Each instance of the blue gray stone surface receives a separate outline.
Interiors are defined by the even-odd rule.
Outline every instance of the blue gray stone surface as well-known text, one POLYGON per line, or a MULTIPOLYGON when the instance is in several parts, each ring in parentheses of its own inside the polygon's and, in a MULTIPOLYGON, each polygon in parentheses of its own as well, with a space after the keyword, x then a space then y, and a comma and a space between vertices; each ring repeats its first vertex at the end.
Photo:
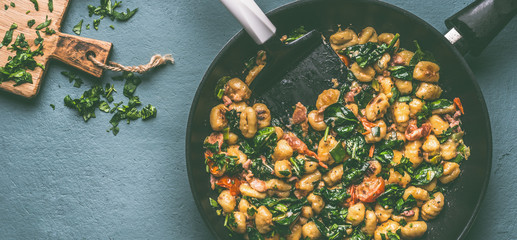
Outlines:
MULTIPOLYGON (((122 123, 118 137, 106 132, 110 115, 98 113, 97 118, 86 123, 74 112, 63 106, 63 98, 69 94, 77 97, 92 84, 110 81, 110 77, 118 74, 109 73, 102 79, 93 79, 84 75, 85 85, 79 89, 73 87, 59 72, 72 69, 58 62, 51 63, 40 93, 35 99, 28 101, 0 92, 0 232, 1 239, 212 239, 194 204, 187 179, 184 151, 185 134, 189 108, 195 91, 205 71, 220 49, 241 27, 218 1, 181 0, 149 1, 125 0, 122 7, 140 8, 136 16, 126 23, 113 23, 115 30, 109 28, 110 20, 103 20, 98 30, 83 30, 82 36, 114 42, 114 48, 111 60, 129 65, 147 62, 150 56, 156 53, 173 53, 177 63, 143 75, 143 81, 136 93, 144 103, 154 104, 158 109, 158 118, 146 122, 136 121, 128 125, 122 123), (56 110, 51 109, 50 104, 55 104, 56 110)), ((468 239, 517 239, 516 213, 517 184, 515 143, 517 106, 513 101, 517 96, 517 80, 516 55, 517 19, 513 19, 479 58, 467 57, 485 96, 491 117, 494 145, 492 176, 484 203, 468 239)), ((389 2, 414 13, 441 31, 446 32, 443 20, 468 4, 471 0, 441 0, 423 1, 389 0, 389 2)), ((71 33, 74 25, 81 19, 91 23, 86 7, 87 1, 71 1, 69 11, 63 23, 63 32, 71 33)), ((288 0, 257 0, 258 4, 267 11, 289 2, 288 0)), ((121 82, 114 82, 118 90, 116 99, 123 100, 121 82)))

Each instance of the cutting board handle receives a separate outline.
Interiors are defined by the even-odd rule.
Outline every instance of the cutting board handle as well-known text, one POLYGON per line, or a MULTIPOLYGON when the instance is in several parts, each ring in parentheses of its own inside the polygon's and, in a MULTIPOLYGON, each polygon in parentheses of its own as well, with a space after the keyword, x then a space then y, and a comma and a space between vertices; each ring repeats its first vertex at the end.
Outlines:
POLYGON ((96 77, 102 77, 103 69, 97 66, 86 57, 90 54, 93 54, 97 60, 103 63, 106 63, 112 47, 112 43, 103 41, 85 38, 61 33, 57 33, 58 37, 57 46, 51 57, 59 60, 67 64, 79 69, 96 77))

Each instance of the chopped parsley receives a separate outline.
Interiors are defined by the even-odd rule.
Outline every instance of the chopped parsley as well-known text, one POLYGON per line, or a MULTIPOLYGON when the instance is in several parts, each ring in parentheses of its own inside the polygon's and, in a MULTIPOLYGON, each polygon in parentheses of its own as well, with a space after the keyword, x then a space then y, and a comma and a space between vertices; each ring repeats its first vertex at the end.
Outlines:
POLYGON ((35 10, 38 11, 39 11, 39 5, 37 1, 38 0, 30 0, 34 5, 35 10))
POLYGON ((36 27, 36 30, 40 30, 44 28, 46 28, 51 24, 52 20, 50 18, 49 20, 47 15, 46 18, 45 22, 44 22, 40 24, 36 27))
POLYGON ((14 30, 18 28, 18 25, 15 23, 13 23, 7 32, 6 32, 2 41, 0 44, 0 48, 4 47, 2 46, 7 46, 12 42, 12 38, 14 30))
POLYGON ((33 18, 31 21, 30 19, 27 23, 27 25, 30 27, 28 28, 33 28, 31 27, 35 24, 35 20, 33 18))
POLYGON ((55 109, 55 105, 54 104, 50 104, 50 106, 54 111, 55 109))
POLYGON ((53 0, 48 0, 48 8, 51 13, 53 12, 53 0))
POLYGON ((71 72, 63 71, 60 73, 68 78, 70 83, 74 82, 74 87, 79 88, 82 86, 83 82, 83 80, 81 78, 77 77, 77 73, 75 72, 71 72))
POLYGON ((14 81, 16 86, 20 85, 24 83, 32 83, 32 75, 25 70, 33 70, 37 67, 44 69, 43 65, 36 62, 34 58, 36 56, 43 55, 43 46, 41 43, 36 50, 32 51, 28 43, 25 39, 25 35, 22 33, 20 33, 14 42, 8 49, 16 53, 15 57, 9 56, 8 61, 4 67, 0 67, 0 82, 10 81, 14 81))
POLYGON ((80 22, 73 27, 73 31, 76 35, 80 35, 81 33, 83 21, 81 18, 80 22))

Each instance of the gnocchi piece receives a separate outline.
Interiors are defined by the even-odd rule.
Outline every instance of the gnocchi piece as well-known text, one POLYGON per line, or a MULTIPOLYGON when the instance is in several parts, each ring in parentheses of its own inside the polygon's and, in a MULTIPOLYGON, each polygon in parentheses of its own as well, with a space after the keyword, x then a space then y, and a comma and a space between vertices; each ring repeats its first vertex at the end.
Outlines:
POLYGON ((374 160, 370 160, 372 161, 368 161, 369 165, 369 169, 368 169, 367 173, 369 177, 375 177, 379 174, 380 174, 382 170, 382 166, 379 161, 374 160))
POLYGON ((417 221, 419 217, 419 213, 420 211, 418 207, 414 207, 410 210, 405 212, 408 214, 404 215, 392 215, 391 219, 397 222, 399 222, 403 220, 407 222, 417 221))
POLYGON ((358 37, 358 44, 364 44, 368 42, 374 42, 374 43, 378 42, 378 36, 374 28, 372 27, 367 27, 362 30, 358 37))
POLYGON ((410 111, 409 106, 407 103, 403 102, 395 102, 392 106, 392 113, 394 118, 393 118, 396 125, 398 131, 404 132, 409 124, 410 115, 410 111))
POLYGON ((355 61, 350 67, 350 70, 357 79, 358 80, 361 82, 371 82, 374 78, 376 73, 374 69, 370 66, 367 66, 363 68, 359 66, 355 61))
POLYGON ((423 220, 430 220, 436 218, 439 214, 443 208, 445 202, 444 201, 444 196, 441 192, 437 192, 433 194, 434 198, 429 200, 425 202, 421 209, 421 216, 423 220))
POLYGON ((304 238, 315 239, 317 239, 321 237, 321 234, 317 227, 315 223, 311 221, 302 226, 302 234, 304 238))
MULTIPOLYGON (((383 33, 378 36, 378 40, 380 43, 384 43, 388 45, 389 45, 395 36, 394 34, 390 33, 383 33)), ((397 51, 400 45, 400 39, 399 39, 395 42, 394 47, 395 45, 395 52, 397 51)))
POLYGON ((374 211, 370 210, 366 210, 365 217, 365 223, 364 227, 361 230, 368 235, 372 236, 373 235, 374 235, 375 230, 377 227, 377 216, 376 216, 374 211))
POLYGON ((432 114, 440 115, 447 114, 453 114, 456 110, 456 109, 453 103, 447 107, 438 109, 436 109, 432 110, 432 114))
POLYGON ((297 240, 301 239, 302 233, 302 226, 296 224, 291 228, 291 232, 288 236, 287 234, 286 240, 297 240))
POLYGON ((288 159, 293 155, 293 150, 292 148, 287 141, 288 140, 281 139, 283 140, 278 141, 272 156, 273 160, 277 161, 281 160, 288 159))
POLYGON ((257 211, 255 219, 255 224, 257 229, 260 233, 264 234, 270 231, 271 231, 271 227, 273 224, 272 215, 270 211, 264 206, 260 206, 257 210, 257 211))
POLYGON ((352 30, 347 28, 348 29, 342 30, 341 30, 332 35, 331 35, 329 40, 331 44, 331 47, 336 51, 338 51, 350 46, 356 45, 358 42, 358 37, 356 33, 352 30))
POLYGON ((284 134, 283 129, 279 127, 275 127, 277 126, 273 127, 275 128, 275 132, 277 137, 277 139, 279 142, 282 138, 284 134))
POLYGON ((433 84, 425 82, 421 82, 415 93, 415 96, 422 99, 427 100, 433 100, 438 99, 443 91, 438 85, 433 84))
POLYGON ((312 183, 319 182, 321 179, 321 174, 319 171, 315 171, 315 172, 306 175, 299 180, 295 185, 296 188, 300 190, 306 191, 310 191, 309 192, 314 190, 314 184, 312 183))
POLYGON ((421 187, 424 189, 429 192, 431 192, 435 189, 437 185, 437 181, 438 181, 435 177, 431 182, 421 187))
POLYGON ((441 183, 446 184, 451 182, 455 180, 459 175, 461 171, 460 172, 459 164, 454 162, 444 162, 443 165, 443 174, 439 179, 441 183))
MULTIPOLYGON (((304 165, 304 169, 306 174, 314 173, 317 169, 318 165, 319 166, 318 162, 307 160, 309 159, 306 159, 304 165)), ((301 155, 298 155, 299 158, 300 156, 303 158, 305 158, 301 155)))
POLYGON ((359 109, 357 104, 353 103, 348 103, 350 104, 346 104, 345 107, 349 109, 357 118, 358 116, 359 109))
POLYGON ((411 141, 406 144, 404 150, 404 156, 408 158, 413 163, 413 167, 415 168, 421 164, 423 160, 422 155, 420 148, 422 146, 422 142, 419 140, 415 140, 417 141, 411 141))
POLYGON ((219 104, 211 109, 210 116, 210 124, 213 130, 216 131, 221 131, 227 126, 228 122, 225 116, 227 109, 224 104, 219 104))
POLYGON ((228 147, 227 152, 228 155, 237 157, 238 158, 237 163, 242 164, 243 164, 248 160, 247 155, 243 153, 243 152, 239 150, 239 146, 237 145, 232 145, 228 147))
POLYGON ((301 213, 302 217, 309 219, 313 217, 314 215, 314 213, 312 207, 308 206, 304 206, 303 208, 302 206, 302 211, 301 213))
POLYGON ((217 201, 222 208, 224 212, 229 213, 233 212, 236 206, 236 200, 235 196, 232 195, 229 190, 223 190, 219 195, 217 201))
POLYGON ((246 102, 234 102, 230 104, 228 108, 230 110, 235 110, 240 113, 244 111, 248 106, 246 102))
POLYGON ((383 140, 386 135, 387 126, 386 125, 384 121, 385 120, 379 120, 373 123, 376 125, 372 128, 371 132, 366 135, 365 137, 365 141, 368 143, 375 143, 380 141, 383 140), (375 127, 378 127, 377 128, 377 130, 374 130, 375 127))
POLYGON ((249 85, 250 85, 257 76, 262 70, 265 66, 265 64, 259 64, 261 65, 257 65, 250 70, 247 75, 245 79, 246 84, 249 85))
POLYGON ((401 237, 405 239, 415 239, 419 238, 423 236, 427 230, 427 226, 426 222, 422 221, 413 221, 406 224, 406 225, 401 228, 401 237))
POLYGON ((380 87, 380 91, 385 94, 387 98, 391 98, 392 96, 392 89, 394 86, 394 84, 391 78, 392 77, 387 77, 380 75, 377 78, 378 83, 379 81, 380 87))
POLYGON ((378 226, 374 233, 374 239, 376 240, 380 240, 387 239, 387 236, 388 232, 395 233, 400 229, 400 224, 392 220, 388 220, 380 225, 381 226, 378 226), (384 239, 383 237, 382 235, 384 235, 384 239))
POLYGON ((251 95, 251 91, 248 86, 248 85, 238 78, 234 78, 230 80, 226 83, 225 90, 225 95, 227 95, 232 101, 236 102, 245 101, 249 99, 251 95))
POLYGON ((366 118, 370 121, 374 121, 380 118, 382 118, 387 111, 390 105, 389 106, 389 101, 387 97, 384 93, 381 93, 372 99, 365 109, 366 111, 366 118))
POLYGON ((312 110, 308 115, 308 121, 310 125, 314 130, 319 131, 324 131, 327 127, 327 126, 324 121, 324 117, 323 113, 318 113, 318 111, 316 110, 312 110))
POLYGON ((449 123, 442 119, 440 116, 436 115, 432 115, 428 120, 431 125, 432 133, 433 131, 434 135, 440 135, 449 128, 449 123))
POLYGON ((292 176, 291 165, 290 161, 288 160, 280 160, 275 162, 274 169, 275 175, 280 178, 289 178, 292 176))
POLYGON ((440 154, 443 160, 450 160, 456 157, 457 155, 457 149, 458 143, 451 139, 448 139, 446 142, 440 145, 440 154))
POLYGON ((363 203, 361 202, 359 202, 353 205, 348 208, 348 214, 346 218, 346 221, 354 226, 356 226, 360 224, 364 219, 365 215, 365 209, 366 209, 363 203))
POLYGON ((257 116, 258 122, 258 128, 261 129, 269 126, 271 121, 271 116, 270 111, 266 105, 261 103, 257 103, 253 105, 253 109, 255 110, 257 116))
POLYGON ((376 215, 378 220, 380 223, 385 222, 391 217, 393 210, 391 209, 386 209, 382 206, 378 204, 376 204, 374 208, 375 214, 376 215))
POLYGON ((422 146, 422 150, 427 153, 431 156, 433 156, 439 153, 440 149, 440 143, 435 135, 431 134, 426 138, 426 139, 422 146))
POLYGON ((273 178, 267 181, 266 180, 266 185, 267 189, 277 190, 282 192, 289 191, 292 189, 291 185, 279 179, 278 179, 273 178))
POLYGON ((328 186, 332 186, 336 184, 341 181, 344 171, 343 164, 339 164, 333 168, 327 173, 323 176, 323 180, 328 186))
POLYGON ((311 205, 311 207, 314 213, 319 214, 324 207, 325 205, 325 203, 322 197, 314 194, 315 193, 310 193, 307 199, 311 205))
POLYGON ((420 81, 435 83, 438 82, 440 75, 439 77, 439 72, 440 68, 437 64, 429 61, 421 61, 416 64, 416 65, 413 72, 413 78, 420 81))
POLYGON ((243 213, 245 214, 248 219, 254 219, 255 215, 256 214, 249 215, 248 213, 248 209, 252 208, 253 209, 256 211, 256 207, 250 204, 246 199, 242 198, 241 199, 238 206, 238 210, 243 213))
POLYGON ((408 185, 411 180, 411 179, 410 175, 406 172, 404 170, 404 175, 400 174, 397 170, 396 172, 392 167, 390 170, 388 181, 389 184, 397 184, 404 188, 408 185))
POLYGON ((403 50, 402 51, 395 53, 393 57, 394 61, 393 63, 396 65, 398 65, 409 66, 410 62, 414 55, 413 51, 403 50))
POLYGON ((228 143, 229 145, 233 145, 237 143, 239 138, 238 135, 232 132, 229 132, 228 137, 228 143))
POLYGON ((417 187, 411 186, 407 188, 406 188, 405 192, 404 190, 403 199, 406 200, 411 195, 418 201, 425 201, 429 200, 429 193, 424 189, 417 187))
POLYGON ((327 138, 326 142, 325 139, 326 138, 322 138, 319 143, 317 152, 318 156, 318 159, 322 162, 327 162, 331 159, 330 150, 334 148, 338 143, 332 135, 328 135, 327 138))
POLYGON ((253 188, 247 183, 242 183, 239 187, 239 189, 242 195, 246 196, 260 199, 264 199, 267 195, 266 193, 259 192, 253 188))
POLYGON ((421 100, 417 98, 413 98, 411 102, 409 103, 410 111, 410 117, 412 118, 416 118, 417 113, 418 113, 422 110, 423 106, 425 103, 421 100))
POLYGON ((257 117, 256 113, 254 109, 250 107, 247 107, 240 115, 239 129, 241 130, 242 135, 246 138, 250 138, 254 137, 254 136, 257 131, 257 117))
POLYGON ((399 91, 402 95, 406 95, 411 93, 413 89, 412 82, 412 81, 401 80, 399 79, 395 79, 395 85, 399 91))
POLYGON ((380 74, 387 70, 387 69, 389 65, 388 65, 391 59, 391 57, 389 53, 385 53, 373 66, 375 71, 380 74))
POLYGON ((320 95, 319 93, 316 103, 316 108, 319 110, 323 108, 338 102, 340 94, 340 91, 336 89, 326 89, 328 90, 324 90, 320 95))
POLYGON ((235 226, 230 225, 230 227, 233 231, 237 233, 242 234, 246 232, 246 216, 244 213, 235 211, 237 212, 233 212, 233 213, 235 220, 235 226))

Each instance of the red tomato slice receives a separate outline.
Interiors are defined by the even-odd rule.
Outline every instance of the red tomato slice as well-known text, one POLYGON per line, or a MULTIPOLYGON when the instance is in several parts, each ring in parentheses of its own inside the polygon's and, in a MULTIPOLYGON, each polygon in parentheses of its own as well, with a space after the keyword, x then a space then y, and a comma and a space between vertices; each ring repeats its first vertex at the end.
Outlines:
POLYGON ((363 202, 368 203, 374 202, 378 196, 384 192, 385 188, 385 180, 380 177, 374 177, 372 178, 365 178, 362 183, 356 186, 355 191, 357 199, 358 199, 363 202))
POLYGON ((350 66, 350 60, 347 56, 339 54, 338 55, 339 57, 344 64, 348 67, 350 66))
POLYGON ((232 177, 224 176, 222 177, 216 181, 216 184, 219 186, 229 189, 231 194, 235 196, 239 194, 240 192, 239 188, 241 183, 239 179, 235 177, 232 177))

